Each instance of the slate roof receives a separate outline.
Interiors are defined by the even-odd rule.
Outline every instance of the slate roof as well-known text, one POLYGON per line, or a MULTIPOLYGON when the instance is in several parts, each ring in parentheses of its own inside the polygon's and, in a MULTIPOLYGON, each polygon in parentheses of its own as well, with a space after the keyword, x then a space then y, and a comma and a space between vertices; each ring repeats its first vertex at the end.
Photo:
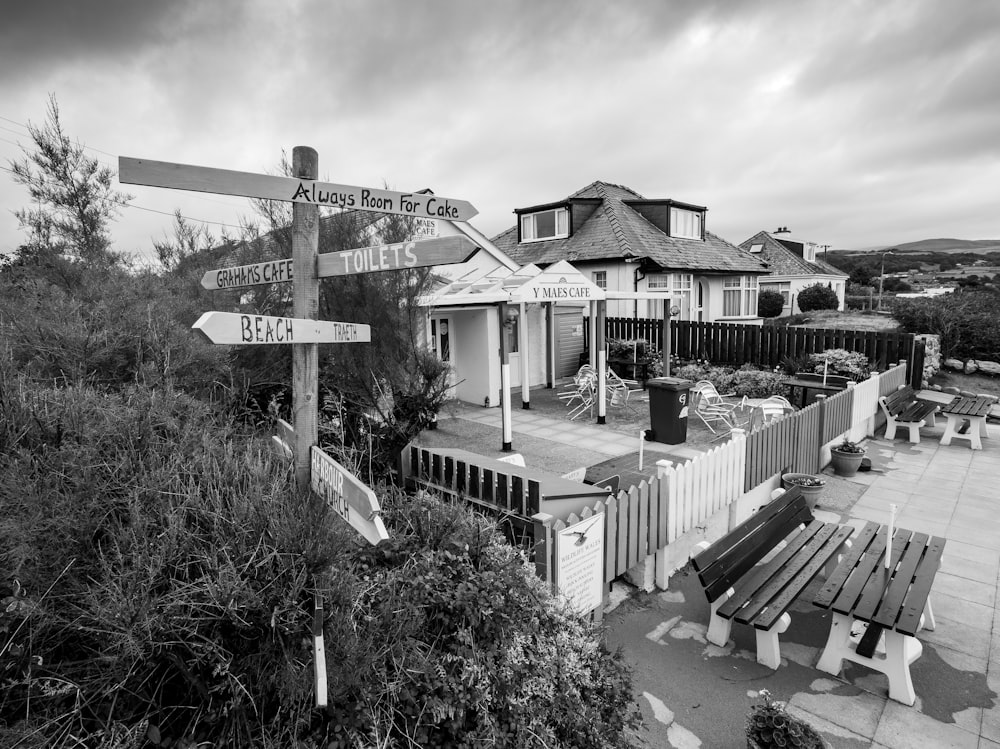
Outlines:
POLYGON ((551 205, 578 204, 597 204, 593 214, 567 238, 517 243, 518 229, 516 225, 491 239, 499 249, 521 264, 534 263, 543 266, 563 259, 573 263, 579 261, 611 261, 630 257, 647 258, 666 271, 690 271, 714 273, 766 273, 767 269, 753 256, 706 230, 704 241, 670 237, 627 203, 645 201, 641 195, 624 186, 597 181, 551 205))
POLYGON ((847 278, 848 274, 824 261, 819 259, 814 262, 808 262, 765 231, 761 231, 738 246, 748 252, 752 244, 763 244, 760 256, 768 265, 770 274, 776 276, 829 275, 847 278))

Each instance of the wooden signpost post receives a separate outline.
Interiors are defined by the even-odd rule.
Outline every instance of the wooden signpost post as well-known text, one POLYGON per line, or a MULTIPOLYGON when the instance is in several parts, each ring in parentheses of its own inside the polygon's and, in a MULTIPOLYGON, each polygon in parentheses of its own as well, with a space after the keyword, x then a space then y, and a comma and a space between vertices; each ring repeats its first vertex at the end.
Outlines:
MULTIPOLYGON (((212 343, 245 345, 290 344, 293 351, 293 424, 278 419, 278 435, 272 438, 277 449, 293 459, 298 486, 308 486, 373 545, 389 537, 381 518, 378 500, 372 490, 317 446, 318 410, 318 344, 371 342, 370 326, 364 324, 318 320, 319 278, 465 262, 479 248, 464 235, 347 250, 318 255, 319 206, 405 215, 425 219, 465 221, 479 213, 469 202, 422 193, 409 193, 318 182, 318 152, 300 145, 293 149, 292 177, 282 177, 124 157, 119 157, 119 180, 124 183, 293 202, 292 258, 210 271, 200 281, 205 289, 224 289, 283 282, 293 283, 293 314, 291 318, 211 311, 204 314, 192 327, 212 343)), ((317 707, 328 703, 323 633, 323 602, 317 593, 314 602, 313 636, 317 707)))

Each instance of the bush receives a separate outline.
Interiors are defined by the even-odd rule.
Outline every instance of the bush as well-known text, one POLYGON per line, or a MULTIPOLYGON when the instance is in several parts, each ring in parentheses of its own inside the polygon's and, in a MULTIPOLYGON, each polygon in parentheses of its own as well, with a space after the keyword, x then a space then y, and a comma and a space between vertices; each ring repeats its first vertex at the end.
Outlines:
POLYGON ((500 542, 493 524, 458 507, 381 492, 393 542, 370 548, 311 493, 293 490, 289 467, 275 462, 256 440, 187 396, 137 387, 105 394, 86 387, 42 389, 0 367, 0 684, 0 745, 63 747, 124 745, 306 747, 479 743, 501 746, 527 746, 537 739, 555 747, 625 747, 624 732, 637 723, 627 668, 620 656, 603 650, 597 633, 551 598, 520 552, 500 542), (330 704, 327 711, 314 709, 310 629, 314 594, 325 598, 330 704))
POLYGON ((943 358, 976 359, 1000 361, 1000 326, 996 325, 995 309, 1000 301, 1000 292, 993 288, 984 287, 979 289, 959 291, 935 297, 897 300, 893 308, 893 316, 900 324, 904 331, 914 333, 933 333, 940 337, 941 354, 943 358))
POLYGON ((844 349, 830 349, 809 356, 809 367, 813 372, 820 373, 826 372, 832 375, 846 376, 856 382, 860 382, 871 377, 871 365, 864 353, 856 352, 851 352, 844 349))
POLYGON ((757 316, 765 318, 774 318, 780 316, 784 307, 784 299, 779 292, 768 290, 764 290, 759 293, 758 298, 757 316))
POLYGON ((822 283, 818 283, 807 287, 799 292, 797 299, 799 309, 803 312, 828 309, 837 310, 839 303, 836 292, 828 286, 822 283))
POLYGON ((738 397, 763 398, 778 394, 784 394, 785 388, 781 383, 784 377, 781 373, 758 369, 748 363, 738 370, 727 367, 712 366, 706 363, 682 365, 673 373, 678 377, 693 381, 706 380, 712 382, 720 394, 731 394, 738 397))

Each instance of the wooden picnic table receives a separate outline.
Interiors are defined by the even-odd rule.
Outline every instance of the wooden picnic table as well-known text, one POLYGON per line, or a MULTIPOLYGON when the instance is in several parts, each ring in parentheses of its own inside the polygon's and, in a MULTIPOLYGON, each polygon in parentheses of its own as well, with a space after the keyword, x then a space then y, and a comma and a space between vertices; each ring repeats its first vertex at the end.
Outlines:
POLYGON ((888 569, 885 562, 888 528, 869 521, 852 539, 852 546, 814 599, 814 605, 830 610, 832 614, 831 629, 817 669, 836 675, 840 673, 843 660, 854 662, 885 674, 889 681, 889 698, 913 706, 915 698, 909 667, 922 653, 922 647, 915 634, 922 628, 933 630, 935 626, 929 595, 940 564, 946 539, 900 528, 894 530, 888 569), (852 627, 857 621, 867 624, 863 636, 852 636, 852 627), (875 653, 884 637, 884 652, 875 653))
POLYGON ((986 419, 996 401, 995 397, 979 395, 974 397, 957 396, 941 408, 940 413, 946 417, 947 423, 941 438, 941 444, 946 446, 950 444, 953 438, 969 439, 971 449, 982 449, 981 437, 987 436, 986 419), (966 419, 970 422, 969 430, 964 433, 959 431, 960 426, 966 419))
POLYGON ((793 377, 782 380, 781 384, 790 387, 790 402, 798 408, 803 408, 811 402, 809 396, 810 392, 823 393, 827 394, 840 391, 846 388, 849 381, 847 377, 836 375, 824 375, 816 373, 798 373, 793 377))

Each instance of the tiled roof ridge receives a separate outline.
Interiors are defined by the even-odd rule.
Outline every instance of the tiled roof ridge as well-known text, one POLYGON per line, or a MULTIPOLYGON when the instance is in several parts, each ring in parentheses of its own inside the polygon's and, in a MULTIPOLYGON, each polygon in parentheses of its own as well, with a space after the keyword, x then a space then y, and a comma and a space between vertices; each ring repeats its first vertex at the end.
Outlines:
POLYGON ((566 198, 568 200, 578 197, 589 190, 593 189, 600 193, 604 187, 610 187, 615 188, 629 192, 637 199, 644 199, 643 196, 627 186, 614 183, 610 183, 599 180, 595 181, 578 190, 566 198))
POLYGON ((609 196, 605 187, 604 183, 595 183, 598 194, 604 203, 605 207, 605 211, 616 239, 624 255, 632 255, 632 247, 626 235, 614 200, 609 196))

